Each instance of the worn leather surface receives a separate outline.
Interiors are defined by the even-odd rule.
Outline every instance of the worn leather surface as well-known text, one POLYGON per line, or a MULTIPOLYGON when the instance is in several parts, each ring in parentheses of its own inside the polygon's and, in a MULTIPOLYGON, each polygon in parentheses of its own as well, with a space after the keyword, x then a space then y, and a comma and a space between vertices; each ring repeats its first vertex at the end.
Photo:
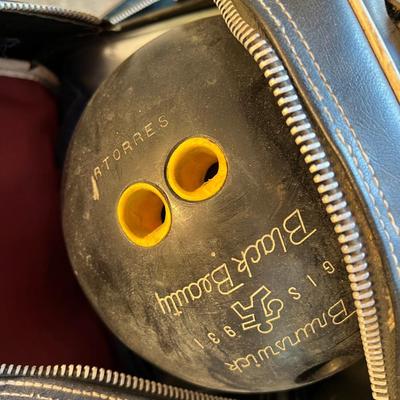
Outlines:
MULTIPOLYGON (((253 20, 253 26, 258 24, 279 53, 317 126, 338 158, 362 205, 373 235, 365 239, 378 245, 384 268, 383 272, 394 308, 394 314, 386 335, 393 335, 399 320, 400 300, 400 173, 399 165, 400 145, 400 110, 399 105, 381 69, 349 4, 345 1, 317 0, 243 0, 234 2, 242 13, 253 20)), ((391 398, 397 398, 399 356, 396 335, 390 346, 386 340, 385 354, 388 358, 388 373, 391 379, 391 398)), ((384 302, 379 305, 382 309, 389 306, 384 302)), ((383 271, 373 271, 378 275, 383 271)), ((376 287, 377 292, 383 288, 376 287)))

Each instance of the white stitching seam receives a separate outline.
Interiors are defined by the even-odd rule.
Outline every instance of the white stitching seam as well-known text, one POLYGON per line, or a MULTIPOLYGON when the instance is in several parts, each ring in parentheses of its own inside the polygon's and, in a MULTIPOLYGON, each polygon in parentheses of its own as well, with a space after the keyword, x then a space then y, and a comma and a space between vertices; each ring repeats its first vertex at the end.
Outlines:
POLYGON ((400 229, 396 222, 392 213, 390 210, 389 205, 380 186, 380 183, 372 166, 369 157, 358 138, 354 128, 351 123, 337 97, 328 83, 326 78, 322 71, 320 66, 316 60, 315 56, 305 38, 290 14, 280 0, 275 0, 276 4, 280 6, 280 7, 291 23, 310 56, 324 84, 334 101, 338 109, 342 115, 346 124, 349 128, 352 135, 356 142, 363 157, 367 164, 374 181, 376 187, 387 211, 389 219, 397 235, 400 235, 400 229))
MULTIPOLYGON (((395 221, 393 215, 390 210, 389 205, 380 187, 380 183, 370 162, 369 158, 357 136, 355 131, 350 122, 344 110, 333 91, 315 58, 311 48, 298 28, 292 17, 288 12, 280 0, 274 0, 276 4, 280 7, 293 26, 301 41, 305 47, 324 85, 327 89, 334 102, 342 116, 346 124, 349 128, 373 177, 373 181, 383 202, 385 208, 388 214, 389 219, 396 233, 399 235, 400 230, 395 221)), ((400 276, 400 268, 397 257, 394 250, 394 246, 380 212, 376 205, 376 201, 362 171, 359 167, 357 158, 355 157, 351 145, 346 143, 340 129, 336 127, 336 132, 341 142, 348 150, 367 190, 369 196, 374 205, 374 209, 378 216, 381 225, 389 244, 391 255, 396 267, 398 273, 400 276)), ((333 117, 322 101, 323 99, 318 89, 312 80, 293 44, 287 34, 284 27, 279 19, 272 13, 271 9, 267 6, 263 0, 257 0, 268 13, 283 35, 296 59, 299 64, 318 99, 323 105, 323 110, 330 120, 333 121, 333 117)))
MULTIPOLYGON (((56 398, 48 396, 43 396, 37 393, 24 394, 24 393, 11 392, 3 391, 4 392, 0 392, 0 397, 1 399, 3 395, 9 398, 12 397, 21 399, 22 398, 27 399, 46 400, 59 400, 59 398, 56 398)), ((62 399, 65 400, 69 400, 67 399, 62 399)))
POLYGON ((127 399, 115 396, 111 396, 106 394, 100 393, 93 391, 83 391, 59 385, 51 384, 45 384, 37 382, 24 381, 16 380, 7 380, 3 381, 0 381, 0 386, 5 386, 24 387, 49 390, 55 391, 61 393, 65 393, 104 400, 125 400, 127 399))

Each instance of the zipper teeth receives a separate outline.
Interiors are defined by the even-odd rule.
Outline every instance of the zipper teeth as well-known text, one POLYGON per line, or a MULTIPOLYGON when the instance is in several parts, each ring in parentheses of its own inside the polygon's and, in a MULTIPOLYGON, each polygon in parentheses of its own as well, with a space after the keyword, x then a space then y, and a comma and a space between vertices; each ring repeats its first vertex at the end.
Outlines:
POLYGON ((144 394, 163 397, 175 400, 232 400, 225 397, 216 396, 181 388, 126 374, 101 368, 78 365, 33 366, 6 364, 0 365, 0 378, 3 379, 8 376, 16 376, 24 378, 67 378, 78 379, 95 383, 105 384, 135 391, 144 394))
POLYGON ((108 19, 110 23, 114 25, 119 23, 120 22, 141 11, 147 7, 161 0, 144 0, 137 3, 135 4, 122 11, 117 13, 109 18, 108 19))
POLYGON ((359 324, 361 337, 369 374, 373 398, 381 400, 389 399, 383 351, 377 311, 365 251, 356 222, 349 208, 339 184, 321 143, 317 137, 306 114, 285 68, 272 47, 256 30, 249 26, 241 16, 231 0, 214 0, 222 15, 229 29, 236 38, 245 48, 259 65, 275 97, 292 135, 302 154, 311 174, 318 191, 338 237, 347 270, 359 324))
POLYGON ((92 24, 98 24, 102 21, 100 19, 94 16, 87 13, 65 9, 61 7, 57 6, 37 4, 33 3, 22 2, 8 1, 0 1, 0 11, 19 12, 31 13, 36 14, 43 14, 58 17, 62 17, 76 20, 92 24))

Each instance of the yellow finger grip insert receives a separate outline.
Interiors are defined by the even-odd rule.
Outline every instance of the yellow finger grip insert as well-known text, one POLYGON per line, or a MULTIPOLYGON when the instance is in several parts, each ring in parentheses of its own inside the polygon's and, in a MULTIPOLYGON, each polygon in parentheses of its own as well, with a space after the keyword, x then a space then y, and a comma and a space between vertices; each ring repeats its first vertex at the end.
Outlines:
POLYGON ((171 227, 171 212, 167 201, 163 194, 153 185, 146 183, 135 183, 127 188, 122 194, 118 202, 117 211, 118 220, 126 236, 135 244, 144 247, 151 247, 156 245, 166 237, 171 227))
POLYGON ((184 141, 177 146, 171 155, 167 165, 166 174, 168 182, 172 190, 180 197, 185 200, 192 201, 200 201, 205 200, 215 195, 223 186, 226 180, 227 174, 227 162, 224 154, 221 148, 214 142, 207 138, 201 137, 193 137, 184 141))

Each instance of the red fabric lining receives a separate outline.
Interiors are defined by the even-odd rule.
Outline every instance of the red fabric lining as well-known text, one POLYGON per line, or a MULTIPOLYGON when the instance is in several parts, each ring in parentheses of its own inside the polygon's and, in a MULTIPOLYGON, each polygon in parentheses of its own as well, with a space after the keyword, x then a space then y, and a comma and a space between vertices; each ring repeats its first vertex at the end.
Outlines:
POLYGON ((88 304, 75 280, 67 258, 61 232, 59 191, 60 187, 60 171, 56 168, 54 158, 54 143, 58 125, 58 114, 56 102, 52 95, 38 83, 26 80, 0 77, 0 239, 1 253, 0 298, 0 362, 30 364, 77 363, 114 368, 108 334, 88 304))

